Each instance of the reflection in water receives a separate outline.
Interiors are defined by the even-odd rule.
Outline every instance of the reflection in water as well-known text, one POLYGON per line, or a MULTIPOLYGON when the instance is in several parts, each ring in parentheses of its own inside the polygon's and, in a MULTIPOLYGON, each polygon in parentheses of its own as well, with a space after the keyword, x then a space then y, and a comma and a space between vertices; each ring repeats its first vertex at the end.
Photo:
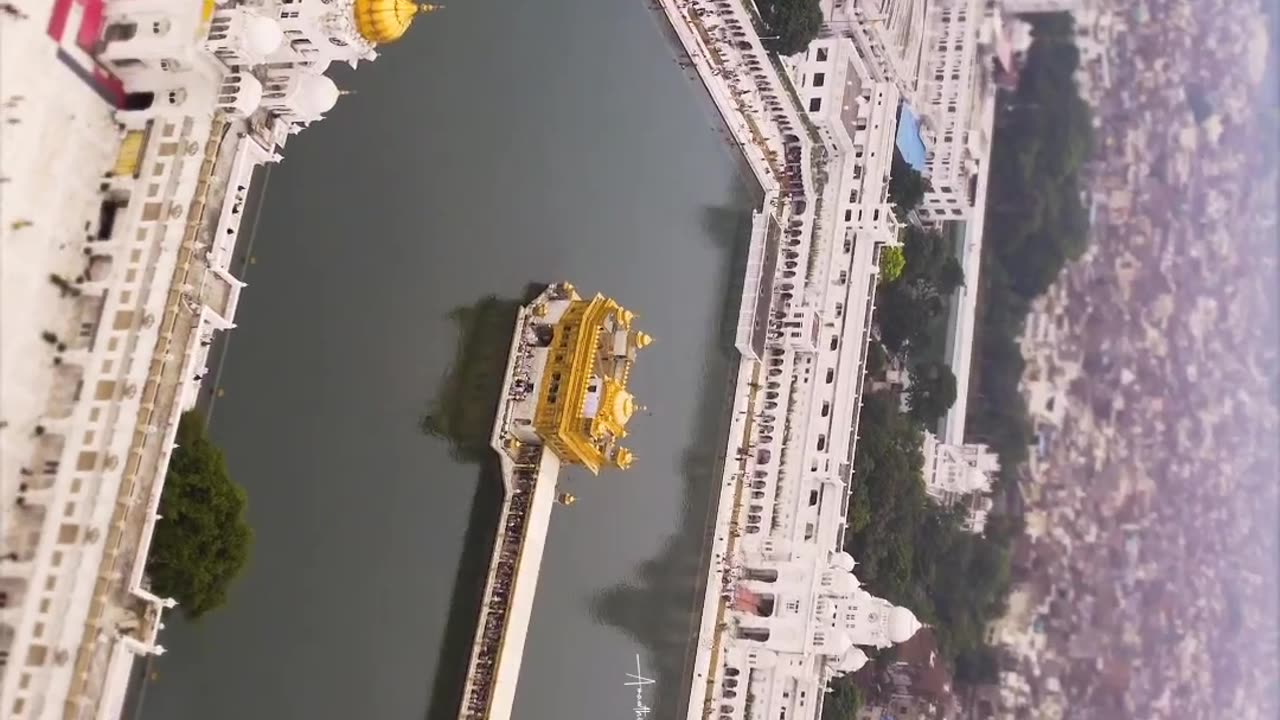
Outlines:
POLYGON ((464 462, 481 463, 490 460, 493 452, 488 445, 497 406, 502 376, 505 370, 518 307, 533 300, 545 288, 545 284, 529 283, 519 299, 506 299, 490 295, 471 305, 457 307, 448 314, 457 327, 458 341, 454 362, 420 424, 424 432, 448 441, 454 459, 464 462))
POLYGON ((669 538, 661 553, 639 566, 636 579, 601 592, 593 601, 593 614, 630 634, 648 650, 660 692, 656 694, 653 716, 661 718, 684 717, 689 692, 696 635, 706 578, 704 554, 714 534, 714 517, 734 383, 737 354, 732 348, 732 337, 736 319, 745 252, 750 233, 750 218, 736 207, 704 209, 704 225, 711 237, 734 244, 734 260, 726 288, 720 325, 721 341, 709 347, 694 433, 680 463, 684 480, 683 512, 678 531, 669 538))
POLYGON ((456 574, 443 637, 439 650, 425 720, 456 720, 465 680, 470 651, 483 594, 488 565, 500 517, 500 505, 503 497, 501 473, 496 458, 480 462, 480 480, 474 494, 462 553, 456 574))
POLYGON ((458 343, 453 363, 420 423, 422 430, 449 443, 451 455, 458 461, 478 464, 480 479, 473 497, 462 554, 455 579, 444 636, 439 652, 425 720, 456 720, 488 568, 499 521, 503 489, 499 460, 488 445, 518 308, 536 297, 546 284, 530 283, 519 300, 488 296, 470 305, 457 307, 448 314, 458 329, 458 343))

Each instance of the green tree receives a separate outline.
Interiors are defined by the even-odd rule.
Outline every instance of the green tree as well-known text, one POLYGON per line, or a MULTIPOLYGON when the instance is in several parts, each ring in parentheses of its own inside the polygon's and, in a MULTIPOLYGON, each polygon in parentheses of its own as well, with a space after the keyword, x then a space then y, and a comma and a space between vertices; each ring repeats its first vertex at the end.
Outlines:
POLYGON ((1082 199, 1080 178, 1093 147, 1092 114, 1074 82, 1081 55, 1075 45, 1074 22, 1065 12, 1027 16, 1033 27, 1033 38, 1016 90, 1001 92, 990 167, 991 179, 986 225, 973 366, 976 370, 969 392, 973 400, 967 408, 970 431, 997 450, 1001 459, 1001 487, 1013 487, 1033 433, 1025 402, 1016 389, 1024 366, 1017 342, 1031 301, 1051 285, 1068 262, 1078 257, 1087 246, 1089 212, 1082 199))
POLYGON ((907 399, 912 417, 919 422, 927 426, 935 424, 953 405, 957 396, 957 379, 947 364, 936 362, 917 364, 911 371, 911 384, 907 391, 907 399))
POLYGON ((252 542, 252 532, 245 519, 247 500, 245 491, 229 479, 223 453, 207 437, 203 418, 194 411, 182 415, 177 436, 177 442, 165 481, 159 513, 163 517, 156 525, 147 572, 153 592, 160 596, 175 598, 189 618, 195 619, 226 603, 229 586, 247 563, 252 542))
POLYGON ((896 398, 888 392, 875 392, 865 397, 858 425, 860 436, 854 460, 854 484, 849 519, 851 552, 860 562, 859 578, 865 575, 878 577, 895 592, 905 595, 911 579, 915 529, 926 500, 920 472, 923 462, 920 431, 899 411, 896 398))
POLYGON ((877 316, 883 344, 888 351, 899 356, 909 355, 916 361, 936 359, 945 344, 945 317, 950 296, 963 282, 963 271, 950 252, 948 242, 935 230, 928 230, 909 224, 904 232, 901 250, 904 261, 903 270, 895 280, 886 283, 882 272, 878 302, 880 310, 877 316))
POLYGON ((988 646, 982 646, 960 653, 956 659, 955 677, 957 681, 972 685, 994 684, 998 678, 998 657, 995 649, 988 646))
POLYGON ((963 279, 963 270, 958 268, 947 269, 948 261, 954 260, 947 241, 938 230, 908 225, 903 238, 903 249, 908 269, 903 281, 915 287, 917 294, 924 295, 939 294, 939 284, 945 268, 949 272, 959 269, 961 283, 963 279))
POLYGON ((769 33, 776 36, 773 40, 767 41, 770 49, 780 55, 791 55, 804 51, 819 33, 823 22, 821 9, 817 0, 768 0, 757 6, 769 33))
POLYGON ((964 270, 959 261, 954 257, 948 257, 944 262, 938 273, 936 281, 937 289, 940 294, 949 296, 965 284, 964 270))
POLYGON ((895 147, 892 161, 888 192, 889 201, 896 206, 897 214, 900 218, 905 218, 908 213, 918 207, 929 187, 928 183, 920 172, 910 165, 895 147))
MULTIPOLYGON (((964 508, 942 508, 925 494, 921 477, 921 426, 899 410, 897 399, 885 391, 867 395, 859 420, 860 440, 856 450, 845 548, 859 560, 858 575, 871 592, 913 610, 920 619, 934 626, 943 656, 954 663, 959 657, 981 661, 985 646, 984 628, 989 621, 1000 614, 1009 586, 1009 536, 1002 533, 993 539, 963 530, 964 508)), ((984 669, 978 665, 970 665, 965 671, 984 669)))
POLYGON ((882 289, 878 303, 877 317, 881 340, 887 351, 896 356, 904 355, 913 341, 918 341, 935 315, 934 306, 929 300, 919 298, 907 289, 894 286, 882 289))
POLYGON ((865 366, 865 371, 868 376, 872 378, 879 378, 883 377, 888 366, 889 358, 887 353, 882 344, 878 342, 873 341, 869 344, 865 366))
POLYGON ((863 704, 861 693, 858 687, 849 675, 831 680, 828 693, 823 702, 822 720, 854 720, 863 704))
POLYGON ((889 246, 882 251, 879 264, 880 272, 879 282, 883 284, 892 283, 901 276, 906 266, 906 260, 901 246, 889 246))

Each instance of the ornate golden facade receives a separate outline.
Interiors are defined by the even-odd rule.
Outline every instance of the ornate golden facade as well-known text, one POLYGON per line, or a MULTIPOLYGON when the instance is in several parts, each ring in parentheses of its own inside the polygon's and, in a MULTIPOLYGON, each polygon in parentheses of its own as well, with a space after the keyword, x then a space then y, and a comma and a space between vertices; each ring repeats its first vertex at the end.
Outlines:
POLYGON ((591 300, 575 298, 555 325, 534 419, 534 430, 564 462, 581 465, 595 473, 607 466, 628 469, 634 460, 632 452, 619 444, 627 435, 626 425, 640 408, 627 387, 636 352, 653 341, 648 335, 632 328, 635 315, 612 300, 598 294, 591 300))

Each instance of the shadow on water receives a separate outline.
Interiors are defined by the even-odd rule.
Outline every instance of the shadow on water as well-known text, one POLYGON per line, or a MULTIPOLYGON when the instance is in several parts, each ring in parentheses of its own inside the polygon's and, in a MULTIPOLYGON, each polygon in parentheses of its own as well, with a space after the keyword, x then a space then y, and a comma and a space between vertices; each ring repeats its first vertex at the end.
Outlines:
POLYGON ((492 451, 488 444, 496 411, 502 375, 505 371, 515 320, 519 307, 535 298, 546 286, 530 282, 521 297, 513 299, 489 295, 472 304, 455 308, 448 314, 458 329, 458 343, 453 362, 436 397, 420 420, 422 431, 449 442, 451 455, 460 462, 482 463, 491 459, 492 451))
POLYGON ((488 444, 518 308, 540 294, 545 284, 530 283, 521 298, 513 299, 488 296, 471 305, 456 307, 449 315, 458 328, 458 344, 453 364, 419 424, 423 432, 449 442, 451 454, 457 461, 477 464, 479 479, 472 502, 462 553, 457 571, 425 720, 456 720, 497 525, 503 493, 500 465, 488 444))
MULTIPOLYGON (((726 263, 716 342, 712 343, 702 364, 705 379, 694 422, 696 430, 680 461, 685 491, 679 527, 658 555, 643 563, 629 582, 607 589, 592 599, 592 614, 629 634, 648 652, 651 673, 662 690, 651 699, 655 718, 682 717, 688 698, 707 558, 713 526, 736 363, 733 337, 750 233, 750 214, 742 208, 759 202, 759 192, 738 178, 728 205, 703 208, 703 232, 731 261, 726 263)), ((449 313, 458 326, 459 345, 451 371, 421 422, 423 432, 447 440, 455 459, 478 464, 480 477, 473 504, 425 720, 455 720, 459 704, 502 496, 500 471, 488 442, 516 310, 546 286, 530 284, 522 301, 489 297, 449 313)))
MULTIPOLYGON (((695 418, 696 431, 682 457, 681 472, 684 479, 683 513, 678 531, 671 536, 661 552, 638 567, 636 578, 608 589, 593 598, 593 612, 604 621, 628 633, 648 651, 651 673, 659 690, 652 699, 654 718, 683 718, 691 684, 692 665, 706 579, 707 551, 714 533, 714 512, 719 495, 719 480, 725 458, 725 440, 731 408, 737 358, 732 348, 750 228, 750 216, 739 206, 705 208, 704 228, 732 257, 724 287, 719 342, 712 344, 704 364, 706 378, 695 418)), ((745 187, 735 187, 735 195, 749 193, 745 187)))

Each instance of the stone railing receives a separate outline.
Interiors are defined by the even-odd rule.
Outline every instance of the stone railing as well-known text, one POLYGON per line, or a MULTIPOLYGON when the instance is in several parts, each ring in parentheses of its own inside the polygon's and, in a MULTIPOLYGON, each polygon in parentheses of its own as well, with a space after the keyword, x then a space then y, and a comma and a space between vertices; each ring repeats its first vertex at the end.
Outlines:
POLYGON ((130 500, 143 484, 141 476, 152 472, 147 488, 153 490, 168 462, 147 468, 143 457, 154 450, 162 457, 165 453, 163 439, 173 437, 177 425, 172 420, 174 406, 183 385, 182 366, 186 359, 182 349, 191 331, 190 322, 182 317, 191 311, 182 300, 181 288, 189 279, 197 260, 195 246, 206 208, 206 196, 210 189, 219 151, 230 123, 221 114, 213 121, 196 189, 190 204, 178 261, 167 296, 164 314, 160 321, 160 334, 143 390, 139 416, 105 542, 105 552, 94 589, 65 704, 64 719, 77 720, 86 708, 93 710, 97 694, 90 682, 92 665, 102 639, 100 630, 125 572, 125 565, 136 561, 127 550, 126 534, 136 531, 140 534, 148 519, 149 507, 140 508, 130 500), (156 422, 165 422, 165 428, 156 427, 156 422))
POLYGON ((520 464, 514 469, 510 493, 507 499, 494 555, 494 563, 481 607, 480 628, 472 654, 459 715, 460 720, 484 720, 487 716, 507 628, 510 601, 515 585, 517 571, 527 531, 527 516, 538 479, 537 464, 520 464))

